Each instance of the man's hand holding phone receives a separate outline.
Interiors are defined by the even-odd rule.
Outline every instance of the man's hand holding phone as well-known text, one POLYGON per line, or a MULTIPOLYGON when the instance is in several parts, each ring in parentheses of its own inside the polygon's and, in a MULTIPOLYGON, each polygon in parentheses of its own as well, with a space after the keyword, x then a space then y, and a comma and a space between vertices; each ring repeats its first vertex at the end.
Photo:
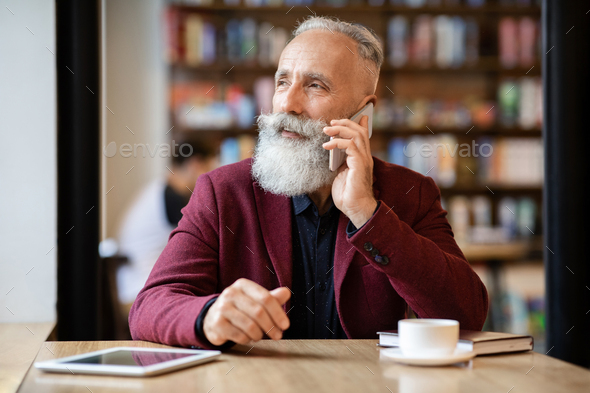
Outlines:
POLYGON ((352 222, 358 228, 365 224, 372 216, 377 206, 377 202, 374 197, 372 188, 373 180, 373 159, 371 154, 369 138, 369 116, 363 116, 359 124, 349 119, 332 120, 330 126, 323 128, 326 134, 335 138, 323 144, 325 150, 340 149, 345 150, 347 156, 345 161, 338 169, 338 174, 332 186, 332 197, 335 204, 352 222))
POLYGON ((223 291, 207 312, 203 324, 203 330, 206 337, 213 345, 221 345, 229 340, 241 344, 245 344, 251 341, 259 341, 266 334, 270 339, 278 340, 282 338, 282 332, 289 327, 290 322, 282 306, 291 296, 290 290, 284 286, 270 291, 248 279, 242 278, 237 280, 223 291))

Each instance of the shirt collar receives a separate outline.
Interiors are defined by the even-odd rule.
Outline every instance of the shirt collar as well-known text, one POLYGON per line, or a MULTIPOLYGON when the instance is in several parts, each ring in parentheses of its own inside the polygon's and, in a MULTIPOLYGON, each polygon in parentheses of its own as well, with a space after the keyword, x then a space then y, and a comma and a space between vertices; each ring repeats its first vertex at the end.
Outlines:
POLYGON ((313 203, 306 193, 301 195, 293 196, 292 198, 292 202, 294 209, 295 214, 298 215, 309 207, 311 203, 313 203))
MULTIPOLYGON (((294 214, 298 215, 307 209, 313 202, 306 193, 301 195, 293 196, 292 199, 292 203, 294 210, 294 214)), ((337 208, 332 200, 331 208, 327 211, 330 213, 337 208)))

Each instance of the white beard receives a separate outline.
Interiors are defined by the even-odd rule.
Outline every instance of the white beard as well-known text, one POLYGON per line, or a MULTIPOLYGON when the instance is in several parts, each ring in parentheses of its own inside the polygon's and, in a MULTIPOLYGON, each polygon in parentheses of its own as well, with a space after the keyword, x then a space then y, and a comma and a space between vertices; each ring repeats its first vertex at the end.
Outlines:
POLYGON ((303 118, 279 112, 266 115, 262 114, 258 117, 259 136, 253 155, 252 176, 264 190, 278 195, 293 196, 312 193, 324 186, 332 184, 337 174, 329 170, 329 151, 322 147, 323 143, 329 141, 330 137, 323 132, 323 127, 327 126, 326 121, 303 118), (283 129, 300 134, 301 138, 286 138, 281 135, 283 129))

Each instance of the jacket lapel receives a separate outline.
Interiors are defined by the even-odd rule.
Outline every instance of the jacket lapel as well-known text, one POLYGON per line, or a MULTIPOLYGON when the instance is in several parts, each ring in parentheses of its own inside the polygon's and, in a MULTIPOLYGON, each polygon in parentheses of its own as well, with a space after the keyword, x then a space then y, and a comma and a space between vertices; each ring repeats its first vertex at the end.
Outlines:
POLYGON ((290 198, 266 192, 259 186, 257 182, 253 182, 253 186, 259 220, 264 242, 279 282, 280 286, 286 286, 291 289, 292 285, 292 225, 291 202, 290 198))

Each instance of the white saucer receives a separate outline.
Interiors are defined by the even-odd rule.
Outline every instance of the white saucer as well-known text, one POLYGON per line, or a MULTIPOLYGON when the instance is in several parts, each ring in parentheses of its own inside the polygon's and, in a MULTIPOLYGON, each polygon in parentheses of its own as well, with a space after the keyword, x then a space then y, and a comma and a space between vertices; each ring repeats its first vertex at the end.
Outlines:
POLYGON ((449 365, 461 362, 465 362, 475 357, 476 353, 472 351, 468 351, 457 348, 453 354, 441 357, 437 357, 433 358, 429 357, 418 357, 404 356, 402 353, 400 348, 390 348, 386 349, 382 349, 381 353, 394 361, 410 365, 421 366, 438 366, 449 365))

